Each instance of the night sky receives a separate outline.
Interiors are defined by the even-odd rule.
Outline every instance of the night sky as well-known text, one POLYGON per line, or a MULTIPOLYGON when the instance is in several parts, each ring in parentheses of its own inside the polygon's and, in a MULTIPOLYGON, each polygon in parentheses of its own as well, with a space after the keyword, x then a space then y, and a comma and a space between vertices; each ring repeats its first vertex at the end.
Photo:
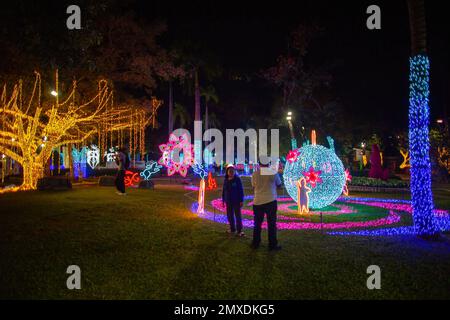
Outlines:
MULTIPOLYGON (((323 34, 314 41, 310 48, 308 59, 332 65, 329 71, 333 75, 332 87, 352 125, 362 122, 374 126, 374 131, 407 129, 408 91, 408 62, 410 47, 408 12, 405 0, 389 1, 286 1, 266 2, 244 1, 135 1, 111 2, 111 6, 121 5, 120 11, 135 13, 137 17, 147 20, 161 19, 167 22, 168 30, 161 40, 162 44, 172 46, 187 39, 206 47, 215 60, 224 70, 223 76, 214 82, 223 109, 219 113, 224 127, 245 127, 252 113, 267 111, 273 107, 276 91, 265 83, 258 74, 264 69, 274 65, 278 56, 286 49, 288 35, 299 24, 315 23, 324 28, 323 34), (382 30, 367 30, 366 25, 366 9, 371 3, 381 6, 382 30), (236 75, 251 81, 235 81, 236 75)), ((450 34, 444 11, 436 1, 426 1, 428 44, 431 66, 431 103, 432 121, 445 116, 448 109, 450 88, 448 80, 450 69, 448 61, 450 56, 449 42, 450 34)), ((48 6, 49 10, 57 10, 60 17, 65 18, 64 3, 55 2, 48 6)), ((161 110, 160 122, 165 123, 166 109, 161 110)), ((193 100, 182 102, 193 111, 193 100)), ((52 18, 50 12, 34 20, 52 18)), ((166 93, 161 90, 160 97, 166 93)))
MULTIPOLYGON (((352 116, 354 121, 370 117, 370 122, 381 130, 405 129, 407 125, 408 101, 408 60, 410 52, 409 23, 406 1, 302 1, 290 2, 216 1, 206 3, 197 1, 181 2, 175 5, 165 1, 138 2, 139 12, 142 16, 166 18, 168 22, 169 28, 168 38, 173 41, 184 38, 195 39, 208 45, 216 54, 225 69, 237 71, 255 76, 257 72, 274 64, 278 55, 286 48, 286 37, 293 28, 300 23, 314 22, 324 27, 324 34, 316 41, 311 49, 311 56, 332 64, 333 86, 345 108, 352 116), (382 30, 367 30, 366 25, 366 7, 371 4, 378 4, 382 12, 382 30)), ((450 88, 448 78, 450 71, 448 60, 450 56, 449 43, 450 33, 443 10, 434 2, 428 0, 426 4, 429 52, 431 63, 431 111, 433 120, 444 116, 448 105, 450 88)), ((238 86, 226 85, 218 88, 222 96, 230 96, 237 91, 244 94, 254 94, 256 100, 264 94, 264 90, 255 80, 251 85, 243 84, 238 86)))

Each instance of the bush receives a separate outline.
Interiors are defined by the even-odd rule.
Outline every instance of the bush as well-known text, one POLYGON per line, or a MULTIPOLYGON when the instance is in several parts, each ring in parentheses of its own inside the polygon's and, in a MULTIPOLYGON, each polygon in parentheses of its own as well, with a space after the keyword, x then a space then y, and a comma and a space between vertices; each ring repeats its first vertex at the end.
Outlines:
POLYGON ((406 181, 395 179, 390 179, 386 181, 379 179, 364 177, 353 177, 351 183, 350 181, 349 185, 356 186, 382 187, 399 188, 405 188, 409 187, 409 183, 406 181))

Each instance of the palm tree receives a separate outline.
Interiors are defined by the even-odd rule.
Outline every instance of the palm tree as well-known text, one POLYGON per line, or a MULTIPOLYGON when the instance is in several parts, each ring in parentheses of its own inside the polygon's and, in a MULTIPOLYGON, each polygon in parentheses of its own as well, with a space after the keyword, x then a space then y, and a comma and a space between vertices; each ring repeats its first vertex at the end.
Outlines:
POLYGON ((439 236, 439 232, 433 214, 433 196, 431 186, 431 167, 429 153, 430 144, 429 141, 429 107, 428 103, 429 89, 429 61, 426 48, 426 30, 424 0, 408 0, 411 44, 410 73, 409 126, 409 138, 411 173, 411 183, 410 183, 414 225, 415 231, 418 235, 427 238, 435 238, 439 236))
POLYGON ((200 92, 201 96, 205 98, 205 130, 209 129, 208 114, 209 110, 208 108, 208 104, 211 100, 217 104, 219 100, 214 87, 210 85, 206 88, 201 88, 200 92))
POLYGON ((178 121, 180 128, 182 128, 188 123, 190 123, 191 119, 190 115, 186 108, 182 105, 178 103, 175 103, 173 113, 173 118, 174 124, 178 119, 178 121))
POLYGON ((208 117, 209 124, 211 128, 219 128, 221 124, 219 119, 218 118, 216 113, 211 113, 208 117))

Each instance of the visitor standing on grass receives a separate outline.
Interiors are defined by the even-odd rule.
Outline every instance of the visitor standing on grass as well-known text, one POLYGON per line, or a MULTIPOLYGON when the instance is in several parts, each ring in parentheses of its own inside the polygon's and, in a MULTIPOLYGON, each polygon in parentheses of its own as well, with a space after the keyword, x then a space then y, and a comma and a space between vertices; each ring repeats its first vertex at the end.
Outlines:
POLYGON ((266 157, 260 157, 260 168, 252 174, 252 185, 254 189, 254 201, 253 205, 254 217, 254 225, 252 247, 255 249, 259 247, 261 240, 261 230, 265 215, 267 215, 268 234, 269 242, 269 250, 278 250, 282 247, 278 245, 277 238, 276 216, 277 212, 277 188, 281 187, 282 184, 278 172, 269 167, 270 158, 266 157))
POLYGON ((126 195, 125 190, 125 172, 128 168, 130 163, 129 157, 125 149, 126 148, 120 148, 116 154, 115 160, 117 165, 118 165, 118 170, 115 181, 115 185, 117 189, 117 194, 122 195, 126 195))
POLYGON ((245 235, 242 229, 242 222, 241 209, 243 205, 244 193, 241 179, 239 177, 236 173, 233 165, 227 165, 224 181, 222 195, 222 200, 226 207, 227 216, 229 224, 229 229, 226 231, 229 233, 235 233, 239 236, 243 236, 245 235))

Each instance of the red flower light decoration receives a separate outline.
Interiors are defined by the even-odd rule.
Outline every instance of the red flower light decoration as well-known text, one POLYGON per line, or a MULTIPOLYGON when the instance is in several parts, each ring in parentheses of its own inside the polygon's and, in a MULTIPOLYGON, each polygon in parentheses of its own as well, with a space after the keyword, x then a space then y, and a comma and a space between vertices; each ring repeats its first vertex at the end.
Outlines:
POLYGON ((345 170, 345 176, 346 182, 348 181, 349 183, 352 179, 352 176, 351 175, 348 168, 345 170))
POLYGON ((126 169, 124 181, 126 186, 129 187, 130 187, 136 183, 139 183, 140 180, 139 173, 135 172, 137 173, 127 170, 126 169))
POLYGON ((303 173, 304 178, 305 176, 306 182, 310 184, 312 188, 316 187, 317 182, 318 183, 322 183, 322 178, 321 180, 320 174, 323 172, 319 170, 317 171, 315 171, 313 167, 310 167, 309 171, 303 173))
POLYGON ((289 151, 289 152, 286 157, 286 160, 290 163, 296 162, 300 154, 301 153, 297 150, 293 150, 289 151))

